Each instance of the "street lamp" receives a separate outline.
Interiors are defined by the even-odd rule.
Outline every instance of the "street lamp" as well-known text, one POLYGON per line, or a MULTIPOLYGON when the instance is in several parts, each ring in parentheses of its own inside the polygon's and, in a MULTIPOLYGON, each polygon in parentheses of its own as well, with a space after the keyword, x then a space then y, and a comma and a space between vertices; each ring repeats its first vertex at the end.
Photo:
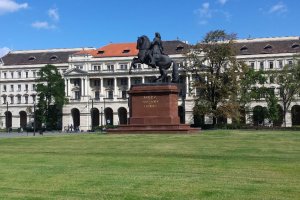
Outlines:
POLYGON ((100 114, 100 121, 101 125, 100 123, 101 127, 100 131, 102 132, 103 126, 103 107, 101 107, 100 114))
POLYGON ((93 133, 93 99, 91 99, 92 101, 92 107, 90 113, 91 111, 91 130, 93 133))
POLYGON ((8 119, 8 101, 6 102, 7 106, 6 117, 6 121, 7 133, 9 133, 8 119))
POLYGON ((36 111, 35 113, 36 109, 36 104, 34 100, 33 104, 34 102, 34 128, 33 126, 34 130, 34 134, 33 134, 35 137, 36 129, 36 111))

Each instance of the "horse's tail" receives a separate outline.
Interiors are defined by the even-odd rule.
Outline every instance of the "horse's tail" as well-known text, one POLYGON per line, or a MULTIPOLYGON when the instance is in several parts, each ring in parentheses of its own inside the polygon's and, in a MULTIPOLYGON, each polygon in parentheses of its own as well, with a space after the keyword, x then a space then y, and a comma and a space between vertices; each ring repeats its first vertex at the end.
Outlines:
POLYGON ((175 61, 173 59, 172 62, 172 69, 173 67, 172 74, 172 82, 174 83, 178 83, 179 81, 178 67, 175 61))

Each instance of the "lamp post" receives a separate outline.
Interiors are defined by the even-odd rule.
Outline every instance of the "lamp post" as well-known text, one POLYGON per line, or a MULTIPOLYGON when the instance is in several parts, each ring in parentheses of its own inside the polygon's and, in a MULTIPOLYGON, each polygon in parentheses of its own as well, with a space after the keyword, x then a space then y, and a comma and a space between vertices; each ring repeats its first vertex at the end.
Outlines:
POLYGON ((7 133, 9 133, 8 120, 8 101, 6 102, 7 106, 6 117, 6 121, 7 133))
POLYGON ((93 100, 92 98, 92 102, 91 115, 91 131, 93 131, 93 100))
POLYGON ((35 137, 36 129, 36 111, 35 113, 36 109, 36 105, 34 100, 33 104, 34 102, 34 128, 33 126, 34 130, 34 134, 33 134, 35 137))
POLYGON ((101 129, 100 129, 102 133, 103 127, 103 107, 101 107, 100 117, 101 123, 101 129))

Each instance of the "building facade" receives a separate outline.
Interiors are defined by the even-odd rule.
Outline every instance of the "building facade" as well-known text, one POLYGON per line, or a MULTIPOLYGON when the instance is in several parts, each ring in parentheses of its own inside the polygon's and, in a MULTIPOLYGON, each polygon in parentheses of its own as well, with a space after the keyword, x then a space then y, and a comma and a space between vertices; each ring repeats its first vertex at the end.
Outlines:
MULTIPOLYGON (((34 103, 36 101, 35 82, 39 69, 47 64, 54 64, 63 76, 65 83, 65 93, 70 102, 63 107, 63 130, 70 126, 77 127, 82 130, 90 130, 94 127, 104 125, 113 125, 126 124, 129 116, 128 97, 127 92, 133 84, 149 83, 160 74, 157 70, 140 63, 132 73, 128 73, 132 59, 137 56, 136 43, 120 43, 118 44, 109 44, 100 48, 57 49, 24 51, 13 51, 2 58, 0 66, 0 93, 1 99, 0 114, 0 128, 20 128, 33 121, 34 103)), ((277 38, 263 38, 240 40, 235 41, 237 59, 243 61, 256 70, 280 70, 285 64, 292 64, 294 56, 300 52, 299 46, 300 42, 299 37, 279 37, 277 38)), ((198 93, 193 87, 194 75, 184 70, 186 53, 190 52, 191 46, 181 41, 164 41, 163 45, 165 54, 169 55, 179 67, 180 80, 179 85, 180 90, 179 94, 178 109, 181 123, 194 124, 193 107, 195 97, 198 93)), ((299 119, 300 111, 300 101, 293 102, 286 116, 287 126, 300 125, 299 119)), ((265 98, 251 102, 250 108, 263 107, 267 106, 265 98)), ((268 87, 273 88, 276 94, 279 94, 279 88, 269 80, 268 87)), ((247 114, 247 123, 251 124, 252 112, 247 114)), ((205 123, 211 123, 211 119, 205 116, 205 123)), ((227 119, 227 123, 231 123, 231 119, 227 119)))

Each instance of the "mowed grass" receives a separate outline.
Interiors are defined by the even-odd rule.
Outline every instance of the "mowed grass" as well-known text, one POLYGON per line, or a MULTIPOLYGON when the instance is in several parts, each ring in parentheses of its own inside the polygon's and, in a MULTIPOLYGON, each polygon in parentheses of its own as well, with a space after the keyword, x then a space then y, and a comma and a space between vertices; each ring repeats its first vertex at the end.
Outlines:
POLYGON ((234 199, 238 200, 253 199, 300 199, 300 132, 278 131, 204 131, 200 134, 184 135, 99 135, 95 134, 83 135, 10 138, 0 139, 0 199, 110 199, 176 199, 180 200, 189 199, 234 199))

